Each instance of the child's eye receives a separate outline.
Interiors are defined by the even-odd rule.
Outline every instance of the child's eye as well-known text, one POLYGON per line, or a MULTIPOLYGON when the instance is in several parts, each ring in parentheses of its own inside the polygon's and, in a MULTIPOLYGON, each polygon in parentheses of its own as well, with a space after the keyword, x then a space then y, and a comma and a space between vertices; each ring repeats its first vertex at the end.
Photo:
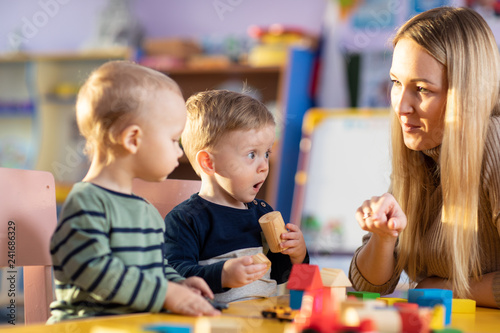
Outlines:
POLYGON ((417 86, 417 91, 420 92, 425 93, 429 92, 429 90, 420 86, 417 86))
POLYGON ((255 157, 255 153, 254 152, 250 152, 248 155, 248 156, 250 159, 254 159, 255 157))
POLYGON ((400 81, 393 79, 391 80, 394 86, 400 86, 401 85, 400 81))
POLYGON ((266 159, 268 159, 271 153, 271 151, 267 151, 265 155, 266 159))

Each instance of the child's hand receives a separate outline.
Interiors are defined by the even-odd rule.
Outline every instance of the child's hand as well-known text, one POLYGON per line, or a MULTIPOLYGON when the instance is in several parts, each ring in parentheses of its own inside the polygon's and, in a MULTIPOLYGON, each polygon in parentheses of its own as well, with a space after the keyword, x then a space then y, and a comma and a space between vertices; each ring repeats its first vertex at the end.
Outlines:
POLYGON ((267 265, 263 264, 253 264, 253 260, 250 255, 238 258, 230 259, 225 262, 223 266, 222 275, 221 279, 222 287, 227 288, 235 288, 243 286, 255 281, 263 277, 267 270, 267 265))
POLYGON ((211 299, 215 298, 212 291, 206 282, 201 278, 196 276, 192 276, 181 282, 179 283, 190 288, 196 293, 200 294, 211 299))
POLYGON ((198 316, 204 315, 207 316, 219 315, 220 311, 217 310, 211 305, 200 295, 194 292, 188 287, 173 282, 169 282, 163 307, 168 310, 174 313, 183 315, 198 316))
POLYGON ((306 246, 303 235, 300 229, 297 225, 290 223, 289 222, 286 226, 289 232, 281 234, 281 239, 286 240, 280 244, 282 248, 287 249, 282 251, 283 254, 289 255, 291 260, 292 264, 299 264, 303 262, 305 258, 306 254, 306 246))

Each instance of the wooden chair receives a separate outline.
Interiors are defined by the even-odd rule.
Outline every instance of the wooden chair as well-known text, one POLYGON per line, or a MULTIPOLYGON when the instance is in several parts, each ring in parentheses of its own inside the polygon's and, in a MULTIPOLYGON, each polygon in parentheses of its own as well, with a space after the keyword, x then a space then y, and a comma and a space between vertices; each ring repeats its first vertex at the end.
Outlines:
POLYGON ((177 205, 187 199, 193 194, 200 191, 201 185, 201 180, 190 180, 168 179, 162 182, 149 182, 138 179, 134 179, 133 186, 133 193, 146 199, 157 208, 163 218, 177 205))
MULTIPOLYGON (((20 278, 18 267, 23 267, 24 289, 24 316, 26 324, 46 322, 50 314, 49 305, 53 298, 50 249, 50 239, 56 227, 57 222, 55 192, 55 183, 53 175, 49 172, 0 168, 0 267, 7 267, 4 271, 8 276, 13 276, 16 280, 20 278)), ((4 276, 1 283, 8 282, 4 276)), ((15 294, 19 296, 20 290, 16 290, 15 294)))

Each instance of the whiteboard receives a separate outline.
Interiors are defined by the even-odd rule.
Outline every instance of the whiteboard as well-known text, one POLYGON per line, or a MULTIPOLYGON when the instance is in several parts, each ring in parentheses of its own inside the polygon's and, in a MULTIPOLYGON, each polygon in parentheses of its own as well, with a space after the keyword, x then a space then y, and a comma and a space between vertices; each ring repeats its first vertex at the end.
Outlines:
MULTIPOLYGON (((366 232, 360 228, 355 218, 355 212, 364 200, 387 192, 390 184, 391 167, 389 150, 390 146, 390 122, 389 111, 372 110, 360 112, 343 112, 313 109, 307 112, 316 112, 315 121, 310 134, 304 133, 301 152, 302 162, 302 177, 296 177, 296 192, 294 196, 294 207, 301 207, 300 216, 300 223, 309 251, 313 253, 351 253, 360 246, 362 237, 366 232), (303 187, 301 196, 299 190, 303 187)), ((307 128, 307 114, 303 122, 307 128)))

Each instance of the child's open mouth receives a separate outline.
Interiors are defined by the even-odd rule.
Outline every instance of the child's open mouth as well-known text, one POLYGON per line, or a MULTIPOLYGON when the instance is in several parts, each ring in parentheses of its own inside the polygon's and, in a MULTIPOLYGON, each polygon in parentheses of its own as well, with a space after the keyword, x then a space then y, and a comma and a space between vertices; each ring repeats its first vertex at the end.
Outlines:
POLYGON ((263 183, 264 182, 260 182, 258 183, 253 186, 255 190, 256 189, 259 190, 263 183))

